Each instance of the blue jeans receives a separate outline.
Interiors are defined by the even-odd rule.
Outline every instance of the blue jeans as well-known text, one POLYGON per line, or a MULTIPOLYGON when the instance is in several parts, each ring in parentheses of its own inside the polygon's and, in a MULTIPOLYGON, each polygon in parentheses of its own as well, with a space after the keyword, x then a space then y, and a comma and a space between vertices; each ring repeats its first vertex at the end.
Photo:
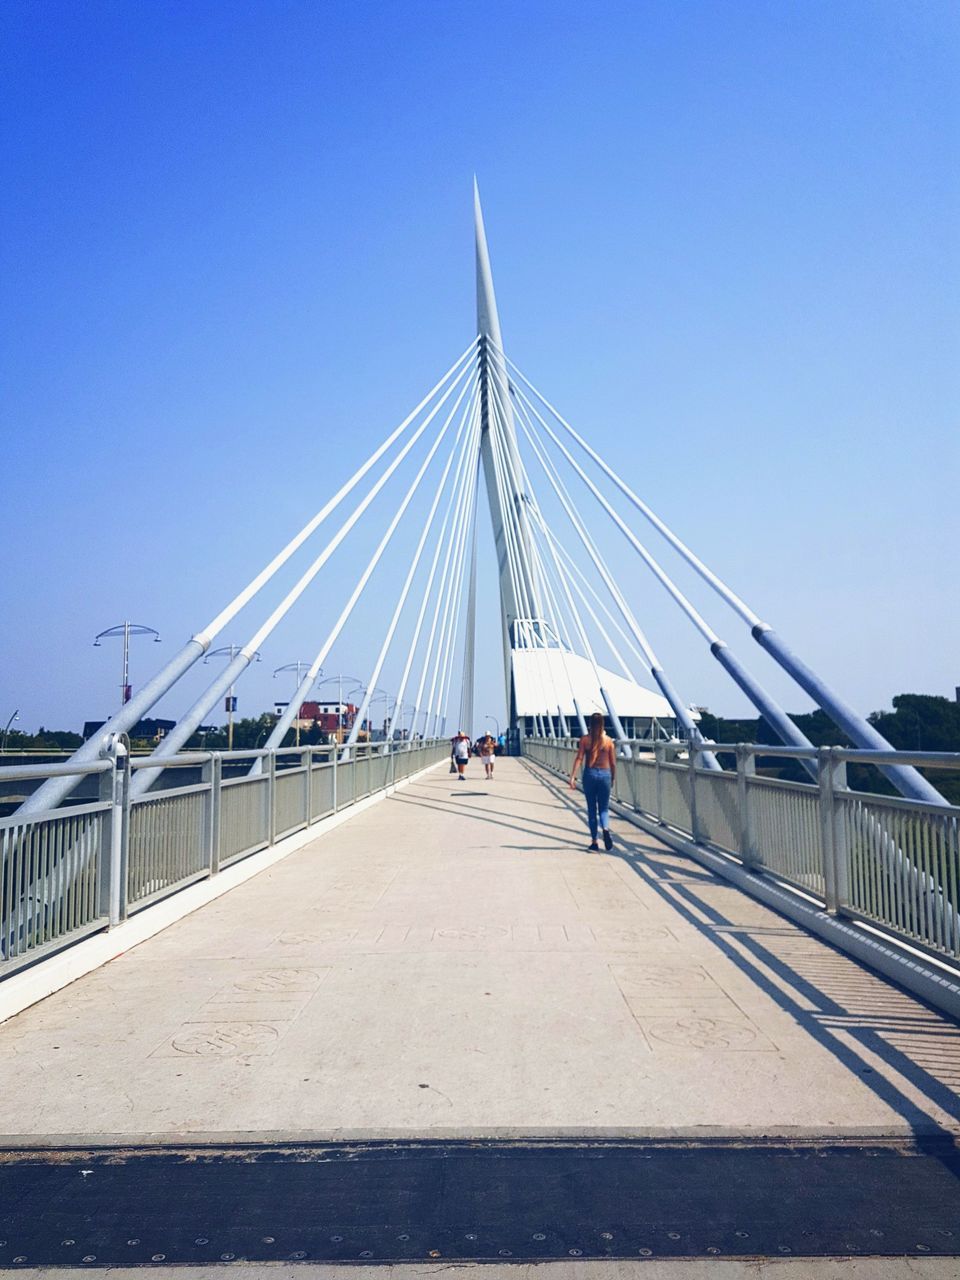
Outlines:
POLYGON ((596 843, 598 836, 598 828, 605 829, 609 827, 609 802, 612 784, 611 770, 604 768, 585 767, 582 772, 582 786, 587 803, 591 840, 596 843))

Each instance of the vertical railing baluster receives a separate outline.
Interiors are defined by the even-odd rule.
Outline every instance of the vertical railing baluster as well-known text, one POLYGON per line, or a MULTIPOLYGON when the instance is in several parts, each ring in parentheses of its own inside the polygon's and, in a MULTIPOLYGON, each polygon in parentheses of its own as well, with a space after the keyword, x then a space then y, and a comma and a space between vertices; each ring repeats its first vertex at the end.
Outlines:
POLYGON ((268 821, 267 826, 267 838, 268 846, 272 846, 275 842, 277 807, 277 774, 276 765, 277 761, 276 750, 270 752, 268 759, 267 804, 268 821))
POLYGON ((695 749, 692 734, 688 741, 688 785, 689 789, 688 802, 690 829, 692 840, 696 843, 700 843, 700 827, 697 810, 697 780, 696 767, 697 753, 695 749))
POLYGON ((739 829, 738 835, 739 845, 739 853, 744 866, 749 870, 754 870, 759 866, 754 832, 753 813, 753 795, 748 780, 756 774, 756 757, 745 744, 738 744, 736 751, 737 788, 739 829))
POLYGON ((211 876, 219 874, 222 843, 221 829, 222 821, 222 758, 219 752, 215 752, 212 757, 211 784, 211 825, 210 848, 210 872, 211 876))

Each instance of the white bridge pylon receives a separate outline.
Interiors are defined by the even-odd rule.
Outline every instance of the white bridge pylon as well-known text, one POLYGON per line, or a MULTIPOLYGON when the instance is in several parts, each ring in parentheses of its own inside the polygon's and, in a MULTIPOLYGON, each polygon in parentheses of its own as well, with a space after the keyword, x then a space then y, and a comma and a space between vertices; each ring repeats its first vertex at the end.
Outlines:
MULTIPOLYGON (((703 767, 721 768, 700 734, 690 704, 675 688, 580 512, 584 503, 610 521, 701 637, 710 653, 786 746, 811 747, 808 740, 676 584, 596 481, 606 482, 677 553, 748 628, 750 636, 858 747, 892 754, 882 769, 904 796, 942 805, 944 799, 914 768, 898 763, 891 745, 786 646, 774 630, 692 551, 525 376, 504 350, 477 184, 474 193, 478 333, 429 392, 329 500, 119 713, 73 755, 70 764, 94 761, 108 750, 113 736, 129 732, 163 698, 175 698, 182 682, 226 626, 257 612, 262 590, 350 497, 355 503, 277 606, 256 621, 234 657, 187 707, 150 759, 157 767, 137 770, 131 789, 135 796, 156 784, 168 759, 189 746, 194 733, 309 589, 391 481, 406 483, 383 532, 295 693, 264 746, 279 749, 333 649, 346 636, 358 602, 373 580, 388 619, 345 752, 359 739, 384 668, 402 673, 383 737, 393 741, 405 723, 411 736, 444 735, 454 707, 459 725, 472 733, 476 610, 477 507, 482 470, 498 567, 507 712, 514 743, 524 729, 547 736, 585 730, 585 718, 601 709, 626 755, 632 738, 686 737, 703 767), (397 529, 418 520, 411 562, 399 576, 384 563, 397 529), (564 516, 563 534, 540 508, 531 480, 530 463, 564 516), (650 677, 652 688, 635 675, 638 667, 650 677)), ((23 815, 56 808, 78 782, 65 768, 62 776, 48 778, 20 807, 23 815)), ((816 776, 816 762, 802 762, 816 776)))
MULTIPOLYGON (((571 720, 581 734, 586 733, 585 716, 598 709, 610 716, 619 739, 626 738, 620 717, 641 722, 649 732, 657 723, 669 729, 675 713, 664 697, 637 683, 625 666, 626 676, 619 676, 598 665, 590 642, 584 636, 586 656, 578 656, 562 638, 534 530, 543 527, 518 448, 512 389, 505 356, 478 186, 474 180, 477 317, 479 348, 481 423, 480 449, 499 573, 506 705, 512 730, 531 720, 549 733, 555 727, 564 736, 571 720)), ((465 672, 468 690, 473 673, 465 672)), ((472 703, 471 692, 463 700, 472 703)))

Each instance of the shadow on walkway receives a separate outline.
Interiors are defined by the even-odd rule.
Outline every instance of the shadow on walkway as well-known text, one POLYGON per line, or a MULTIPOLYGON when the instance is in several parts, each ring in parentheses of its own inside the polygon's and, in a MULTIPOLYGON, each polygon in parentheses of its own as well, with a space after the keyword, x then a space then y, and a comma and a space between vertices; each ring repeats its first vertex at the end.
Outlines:
MULTIPOLYGON (((819 938, 814 938, 792 922, 781 923, 775 911, 658 843, 655 838, 621 820, 614 854, 680 915, 812 1037, 908 1123, 918 1137, 944 1134, 943 1127, 923 1108, 924 1097, 960 1122, 960 1028, 955 1022, 819 938), (764 925, 734 919, 711 899, 720 889, 725 902, 733 895, 764 915, 764 925), (902 1085, 908 1085, 919 1097, 911 1097, 902 1085)), ((581 808, 559 781, 527 765, 533 775, 567 809, 581 808)))

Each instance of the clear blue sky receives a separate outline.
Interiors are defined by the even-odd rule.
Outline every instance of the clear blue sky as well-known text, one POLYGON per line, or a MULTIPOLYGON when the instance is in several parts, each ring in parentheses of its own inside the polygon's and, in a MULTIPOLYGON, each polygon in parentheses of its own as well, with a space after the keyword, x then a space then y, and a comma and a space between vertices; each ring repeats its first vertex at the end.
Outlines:
MULTIPOLYGON (((19 706, 23 728, 75 726, 114 707, 120 649, 92 648, 94 633, 126 617, 160 628, 165 644, 134 648, 134 684, 207 619, 310 514, 461 351, 474 333, 471 174, 480 178, 506 343, 516 360, 676 528, 865 713, 903 689, 951 694, 959 681, 957 565, 960 11, 952 0, 691 0, 687 3, 331 3, 20 3, 2 5, 2 201, 3 631, 0 646, 0 720, 19 706)), ((619 548, 623 580, 684 697, 733 715, 745 706, 696 638, 619 548)), ((274 666, 313 654, 360 561, 339 556, 240 691, 240 713, 255 714, 275 698, 274 666)), ((481 578, 482 634, 477 714, 502 714, 498 627, 488 553, 481 578)), ((390 583, 326 667, 364 676, 390 583)), ((712 619, 791 709, 803 709, 734 618, 698 592, 712 619)), ((249 616, 220 639, 243 640, 256 620, 249 616)), ((162 704, 167 715, 185 709, 186 692, 162 704)))

